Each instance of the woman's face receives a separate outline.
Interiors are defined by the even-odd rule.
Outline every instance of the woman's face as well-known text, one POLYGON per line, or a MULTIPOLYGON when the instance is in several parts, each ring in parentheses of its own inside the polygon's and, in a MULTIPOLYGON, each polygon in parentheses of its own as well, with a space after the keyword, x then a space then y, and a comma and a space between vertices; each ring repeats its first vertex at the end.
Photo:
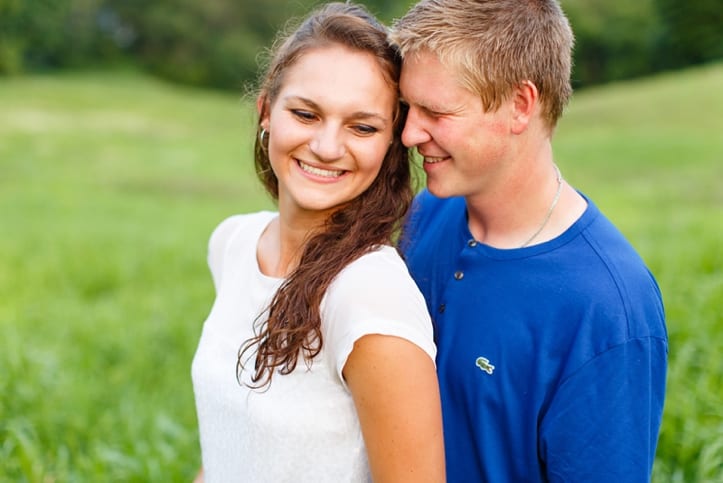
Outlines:
POLYGON ((387 81, 377 60, 372 54, 351 50, 337 44, 308 51, 285 72, 283 85, 260 124, 269 133, 268 152, 271 166, 278 180, 279 213, 323 218, 361 194, 370 186, 378 174, 392 139, 394 110, 398 100, 396 91, 387 81))

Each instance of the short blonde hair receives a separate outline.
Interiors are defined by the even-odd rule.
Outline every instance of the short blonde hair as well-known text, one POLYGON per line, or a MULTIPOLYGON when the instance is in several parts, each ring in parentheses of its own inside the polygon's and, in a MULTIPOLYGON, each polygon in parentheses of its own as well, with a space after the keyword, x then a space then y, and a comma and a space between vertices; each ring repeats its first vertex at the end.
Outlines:
POLYGON ((551 130, 555 127, 572 93, 570 79, 574 38, 570 25, 558 2, 554 0, 422 0, 410 9, 406 15, 395 22, 391 34, 392 43, 396 44, 403 58, 425 50, 436 55, 442 63, 457 73, 463 85, 481 97, 485 109, 493 111, 524 81, 531 81, 539 91, 543 118, 551 130))

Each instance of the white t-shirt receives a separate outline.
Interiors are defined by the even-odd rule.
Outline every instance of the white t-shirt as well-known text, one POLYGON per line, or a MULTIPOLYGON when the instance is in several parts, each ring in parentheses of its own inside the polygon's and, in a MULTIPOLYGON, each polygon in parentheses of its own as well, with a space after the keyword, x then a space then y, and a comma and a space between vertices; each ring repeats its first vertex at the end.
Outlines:
MULTIPOLYGON (((253 214, 232 216, 220 224, 210 238, 209 262, 216 290, 216 299, 204 327, 192 365, 192 375, 197 411, 205 479, 206 483, 361 482, 371 481, 363 438, 351 395, 342 378, 342 370, 356 340, 367 334, 386 334, 404 338, 419 346, 434 360, 436 349, 433 342, 432 325, 422 296, 411 278, 403 261, 392 247, 384 246, 352 262, 333 280, 321 303, 322 349, 309 368, 301 357, 295 370, 289 375, 275 374, 270 385, 262 390, 253 390, 237 382, 236 367, 239 347, 254 335, 253 324, 260 312, 265 309, 283 280, 260 273, 256 255, 259 236, 277 213, 262 212, 253 214)), ((241 379, 249 383, 253 364, 252 358, 241 379)))

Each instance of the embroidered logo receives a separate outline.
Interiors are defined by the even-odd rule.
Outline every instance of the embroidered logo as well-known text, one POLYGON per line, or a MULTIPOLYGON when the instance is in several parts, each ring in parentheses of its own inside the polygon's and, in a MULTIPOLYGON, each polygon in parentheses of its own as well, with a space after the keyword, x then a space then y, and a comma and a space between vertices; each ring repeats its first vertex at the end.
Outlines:
POLYGON ((494 371, 495 367, 494 365, 490 364, 490 362, 487 358, 483 357, 478 357, 476 360, 476 365, 483 371, 490 375, 492 375, 493 371, 494 371))

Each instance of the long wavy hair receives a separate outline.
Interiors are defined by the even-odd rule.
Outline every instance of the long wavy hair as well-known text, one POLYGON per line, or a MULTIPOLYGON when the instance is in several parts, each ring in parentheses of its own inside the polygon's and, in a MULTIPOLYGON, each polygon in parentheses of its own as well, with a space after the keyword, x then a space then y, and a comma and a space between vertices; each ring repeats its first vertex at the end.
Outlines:
MULTIPOLYGON (((310 235, 303 249, 298 267, 288 276, 273 297, 268 308, 255 321, 255 337, 244 342, 238 352, 237 377, 241 382, 241 373, 255 352, 253 387, 260 388, 270 383, 274 373, 289 374, 295 369, 301 356, 309 367, 322 348, 320 304, 329 285, 345 266, 381 244, 392 244, 399 231, 402 219, 410 206, 414 191, 411 178, 409 152, 400 139, 407 111, 397 103, 394 115, 394 136, 383 161, 379 174, 366 191, 331 214, 321 228, 310 235)), ((391 46, 387 38, 388 30, 363 7, 348 3, 329 3, 311 13, 292 33, 276 41, 266 70, 260 81, 259 97, 262 101, 259 115, 255 148, 255 167, 260 180, 273 199, 278 201, 278 181, 271 167, 265 137, 261 135, 261 122, 283 86, 284 74, 308 51, 325 46, 340 45, 355 51, 374 54, 391 87, 397 90, 401 66, 401 59, 396 48, 391 46)))

